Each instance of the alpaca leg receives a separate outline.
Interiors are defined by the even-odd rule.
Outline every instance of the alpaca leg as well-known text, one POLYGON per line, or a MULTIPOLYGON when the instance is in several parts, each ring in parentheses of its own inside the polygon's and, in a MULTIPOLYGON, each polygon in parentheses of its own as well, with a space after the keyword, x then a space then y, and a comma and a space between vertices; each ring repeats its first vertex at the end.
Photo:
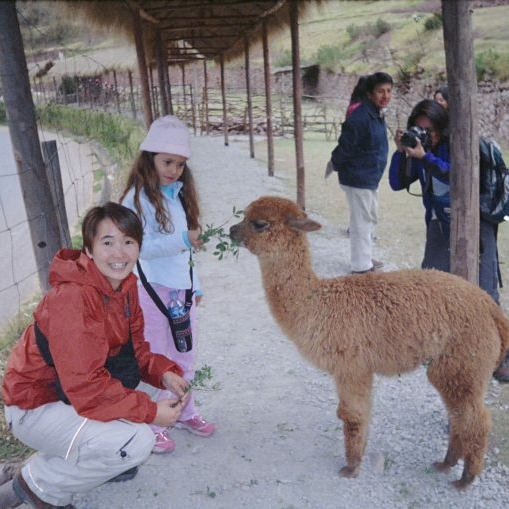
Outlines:
POLYGON ((372 374, 362 378, 356 377, 355 381, 343 381, 337 384, 338 393, 340 401, 337 412, 338 417, 344 422, 343 430, 344 436, 346 462, 346 466, 340 470, 340 475, 344 477, 356 477, 359 472, 360 465, 364 452, 367 440, 369 419, 370 419, 371 407, 372 374))
POLYGON ((483 401, 479 400, 477 406, 473 406, 465 412, 461 424, 460 436, 463 442, 463 447, 464 467, 461 478, 452 484, 458 489, 463 489, 469 486, 473 481, 475 477, 481 473, 484 465, 484 459, 488 444, 488 437, 491 427, 491 417, 489 411, 485 406, 483 401))
POLYGON ((466 372, 466 364, 462 366, 461 372, 457 372, 455 377, 450 374, 454 372, 455 366, 440 367, 436 362, 429 366, 428 375, 431 382, 438 390, 448 411, 450 429, 448 449, 444 461, 433 465, 436 470, 446 472, 462 458, 464 459, 464 467, 461 479, 453 483, 456 488, 463 489, 467 487, 482 470, 488 442, 488 436, 491 426, 490 414, 484 403, 484 397, 488 378, 482 379, 482 366, 477 366, 477 372, 470 377, 466 372))

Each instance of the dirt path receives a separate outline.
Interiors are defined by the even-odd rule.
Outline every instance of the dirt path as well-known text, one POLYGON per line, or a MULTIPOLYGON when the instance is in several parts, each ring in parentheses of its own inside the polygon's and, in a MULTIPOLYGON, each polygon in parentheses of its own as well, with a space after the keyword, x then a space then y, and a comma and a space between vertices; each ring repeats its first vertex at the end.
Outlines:
MULTIPOLYGON (((208 390, 197 394, 204 416, 217 424, 218 432, 207 440, 180 430, 170 432, 177 445, 176 451, 168 456, 151 456, 133 481, 116 485, 109 484, 75 500, 78 509, 148 508, 153 509, 364 509, 371 506, 380 509, 424 508, 429 509, 498 509, 506 505, 509 491, 509 466, 500 462, 500 448, 490 447, 485 471, 466 493, 456 493, 449 484, 462 473, 460 465, 447 475, 440 475, 429 469, 432 462, 443 458, 447 442, 445 413, 438 396, 428 383, 423 368, 401 378, 376 378, 373 413, 369 442, 358 479, 342 479, 337 474, 344 462, 341 423, 336 416, 337 397, 331 379, 304 361, 290 342, 278 330, 265 303, 257 260, 244 249, 238 259, 228 258, 218 262, 210 250, 199 253, 197 264, 206 294, 200 309, 199 366, 211 366, 212 374, 208 390)), ((232 207, 242 208, 261 194, 277 194, 292 198, 281 179, 267 177, 265 168, 234 146, 224 147, 219 139, 197 138, 193 143, 192 167, 200 189, 205 223, 221 224, 231 216, 232 207)), ((347 270, 348 239, 341 235, 339 227, 314 213, 313 218, 324 223, 324 229, 310 235, 315 269, 321 275, 341 274, 347 270)), ((498 405, 501 386, 494 381, 490 388, 490 401, 498 405)))

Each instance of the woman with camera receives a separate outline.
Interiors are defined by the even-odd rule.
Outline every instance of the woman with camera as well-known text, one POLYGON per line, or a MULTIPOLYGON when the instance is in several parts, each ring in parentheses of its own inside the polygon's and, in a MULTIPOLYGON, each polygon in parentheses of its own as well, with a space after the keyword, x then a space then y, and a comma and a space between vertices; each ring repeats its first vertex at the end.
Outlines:
MULTIPOLYGON (((396 191, 409 188, 412 183, 419 180, 422 188, 422 197, 425 210, 426 235, 425 250, 421 268, 435 268, 450 273, 450 190, 449 177, 451 169, 448 130, 449 125, 448 112, 434 100, 422 100, 414 107, 407 121, 407 131, 397 130, 395 136, 397 151, 393 154, 389 170, 389 182, 392 189, 396 191)), ((496 226, 480 219, 480 251, 479 284, 498 304, 499 300, 498 285, 499 281, 496 233, 496 226)))

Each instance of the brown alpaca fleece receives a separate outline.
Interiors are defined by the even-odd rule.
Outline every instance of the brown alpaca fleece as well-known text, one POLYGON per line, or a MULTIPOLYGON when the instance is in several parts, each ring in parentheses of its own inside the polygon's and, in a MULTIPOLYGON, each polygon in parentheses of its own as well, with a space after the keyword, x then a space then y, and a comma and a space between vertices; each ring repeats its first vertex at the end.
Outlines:
POLYGON ((449 444, 444 461, 433 464, 438 471, 447 471, 463 458, 464 466, 462 477, 453 484, 459 489, 467 487, 482 470, 491 422, 484 398, 489 380, 509 347, 509 322, 488 294, 478 287, 455 275, 433 270, 409 270, 319 279, 312 270, 306 232, 320 229, 320 224, 312 220, 292 201, 278 197, 262 197, 246 207, 244 221, 230 228, 230 236, 258 257, 265 292, 272 314, 284 333, 294 342, 302 355, 321 369, 333 375, 339 397, 338 417, 343 420, 346 463, 339 474, 349 478, 357 475, 366 445, 371 408, 371 396, 374 374, 393 375, 412 370, 426 362, 428 379, 437 389, 447 409, 450 427, 449 444))

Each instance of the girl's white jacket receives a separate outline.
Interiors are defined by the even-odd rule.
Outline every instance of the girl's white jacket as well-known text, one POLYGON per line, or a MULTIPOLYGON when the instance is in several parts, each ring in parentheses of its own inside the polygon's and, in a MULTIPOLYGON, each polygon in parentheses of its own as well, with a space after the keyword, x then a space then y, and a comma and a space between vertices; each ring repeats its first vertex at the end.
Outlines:
MULTIPOLYGON (((188 239, 188 228, 185 213, 178 195, 182 183, 178 182, 171 185, 171 190, 166 189, 163 193, 165 204, 169 213, 174 228, 171 234, 161 231, 155 217, 155 210, 144 191, 140 191, 140 201, 142 209, 142 219, 144 233, 142 247, 139 259, 142 268, 148 282, 162 285, 169 288, 184 289, 191 288, 190 270, 190 252, 191 246, 188 239)), ((136 212, 134 204, 134 188, 130 188, 121 204, 136 212)), ((195 265, 193 267, 193 287, 198 295, 202 295, 201 288, 195 265)), ((137 284, 141 285, 140 279, 137 284)), ((137 274, 136 267, 134 271, 137 274)))

